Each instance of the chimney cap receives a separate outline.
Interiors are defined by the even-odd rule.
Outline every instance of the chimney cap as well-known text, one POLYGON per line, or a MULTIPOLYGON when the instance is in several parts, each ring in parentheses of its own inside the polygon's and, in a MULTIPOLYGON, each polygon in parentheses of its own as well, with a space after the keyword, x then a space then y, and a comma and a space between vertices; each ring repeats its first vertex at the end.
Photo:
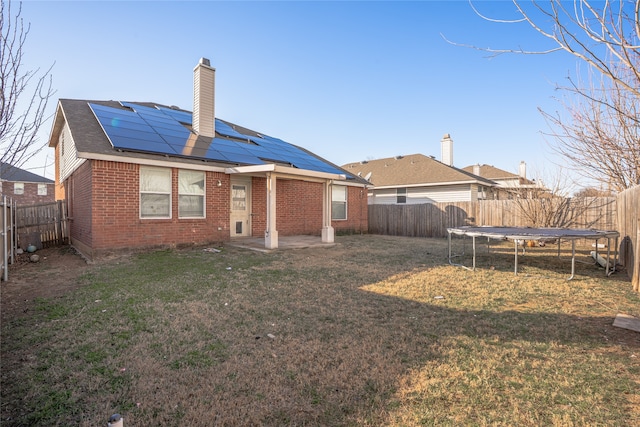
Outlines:
POLYGON ((210 60, 206 58, 202 57, 199 62, 201 64, 206 66, 210 66, 210 60))

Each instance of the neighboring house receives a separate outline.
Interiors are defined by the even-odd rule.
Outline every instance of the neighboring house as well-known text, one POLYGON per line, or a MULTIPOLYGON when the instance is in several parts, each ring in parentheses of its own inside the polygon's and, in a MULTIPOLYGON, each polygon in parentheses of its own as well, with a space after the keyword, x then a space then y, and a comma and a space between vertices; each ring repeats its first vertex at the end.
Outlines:
POLYGON ((372 184, 368 194, 368 204, 420 204, 429 203, 471 201, 496 198, 496 184, 492 181, 472 174, 460 169, 445 164, 431 157, 420 154, 407 155, 348 164, 343 166, 346 171, 365 178, 372 184))
POLYGON ((499 188, 504 190, 501 193, 510 198, 517 197, 529 197, 531 192, 542 188, 536 182, 526 178, 526 164, 523 160, 519 166, 519 173, 515 174, 508 172, 490 165, 482 164, 478 164, 465 167, 463 170, 484 178, 492 180, 499 188))
POLYGON ((90 259, 119 250, 215 243, 245 236, 264 236, 265 248, 278 248, 278 236, 306 234, 321 236, 322 242, 333 242, 335 231, 367 231, 366 181, 295 145, 215 118, 215 70, 204 57, 194 69, 194 112, 152 103, 59 99, 48 146, 55 148, 57 199, 66 198, 70 223, 71 244, 90 259))
POLYGON ((52 180, 0 161, 0 194, 4 195, 13 199, 17 205, 28 205, 51 202, 55 201, 55 182, 52 180))

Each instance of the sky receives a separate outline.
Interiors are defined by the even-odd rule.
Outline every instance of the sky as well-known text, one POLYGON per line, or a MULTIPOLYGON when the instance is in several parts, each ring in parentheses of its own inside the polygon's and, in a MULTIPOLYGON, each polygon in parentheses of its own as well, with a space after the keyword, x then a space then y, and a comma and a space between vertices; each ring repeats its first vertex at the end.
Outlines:
MULTIPOLYGON (((216 117, 301 146, 336 164, 419 153, 441 159, 440 141, 446 133, 453 139, 453 165, 462 168, 479 162, 517 174, 520 161, 526 161, 528 178, 552 174, 562 162, 549 148, 548 126, 538 108, 551 112, 562 109, 555 86, 577 71, 577 60, 568 54, 530 55, 507 54, 496 56, 463 45, 504 49, 541 50, 552 46, 527 24, 503 24, 482 19, 466 1, 188 1, 23 1, 22 18, 32 25, 25 44, 24 69, 52 69, 54 95, 48 106, 52 117, 59 98, 162 103, 193 110, 193 69, 201 57, 208 58, 216 71, 216 117)), ((506 20, 516 17, 511 1, 474 1, 474 5, 481 14, 506 20)), ((22 167, 49 178, 54 179, 53 149, 46 148, 22 167)), ((53 122, 51 118, 41 129, 40 143, 47 143, 53 122)))

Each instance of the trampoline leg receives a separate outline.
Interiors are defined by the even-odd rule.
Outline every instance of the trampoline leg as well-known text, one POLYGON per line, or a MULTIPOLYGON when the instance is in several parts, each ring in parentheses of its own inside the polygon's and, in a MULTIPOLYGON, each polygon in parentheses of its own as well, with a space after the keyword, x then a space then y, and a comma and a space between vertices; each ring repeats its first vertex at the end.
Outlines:
POLYGON ((476 237, 474 236, 472 236, 473 254, 473 260, 472 271, 475 271, 476 263, 476 237))
POLYGON ((571 276, 566 280, 572 280, 574 276, 575 272, 575 240, 572 240, 572 252, 571 271, 571 276))
POLYGON ((518 244, 517 240, 514 240, 515 250, 514 269, 514 275, 517 275, 518 261, 518 244))
POLYGON ((616 235, 615 239, 614 256, 614 260, 612 265, 612 269, 611 273, 615 272, 616 267, 618 259, 618 238, 616 235))

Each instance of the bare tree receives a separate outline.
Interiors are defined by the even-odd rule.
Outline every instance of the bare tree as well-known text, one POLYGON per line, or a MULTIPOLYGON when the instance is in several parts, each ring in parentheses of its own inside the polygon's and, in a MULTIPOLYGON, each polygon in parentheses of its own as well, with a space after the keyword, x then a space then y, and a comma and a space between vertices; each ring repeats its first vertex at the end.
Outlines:
POLYGON ((507 53, 532 54, 546 54, 563 51, 572 55, 588 65, 591 84, 584 86, 569 76, 569 84, 558 86, 577 102, 562 102, 568 114, 564 117, 557 113, 543 113, 554 129, 551 134, 556 141, 551 147, 570 161, 572 168, 585 177, 607 183, 612 190, 619 191, 640 183, 640 121, 640 56, 640 1, 617 0, 597 1, 583 0, 563 1, 559 0, 533 1, 512 0, 519 18, 514 20, 503 20, 485 16, 470 0, 475 12, 485 20, 501 23, 526 23, 551 44, 549 48, 540 50, 479 48, 470 46, 497 55, 507 53))
POLYGON ((615 81, 600 81, 600 87, 583 87, 575 86, 564 89, 575 95, 572 101, 563 101, 565 116, 557 112, 553 114, 540 110, 553 130, 549 135, 553 136, 552 149, 570 161, 573 169, 583 176, 600 183, 602 187, 615 192, 622 191, 640 183, 640 98, 615 81))
POLYGON ((11 1, 0 0, 0 7, 2 11, 0 22, 0 83, 2 90, 0 105, 0 161, 18 167, 43 148, 45 144, 38 144, 38 131, 46 119, 45 114, 48 101, 53 94, 51 70, 53 65, 45 72, 40 75, 40 69, 28 70, 23 70, 23 62, 25 45, 30 28, 30 24, 25 24, 21 16, 22 8, 20 3, 17 12, 13 14, 11 1))
POLYGON ((607 211, 606 207, 615 200, 610 197, 606 197, 600 193, 588 192, 576 193, 574 197, 570 197, 569 190, 576 185, 570 176, 560 168, 552 173, 548 173, 544 179, 540 178, 536 179, 536 185, 525 188, 511 190, 513 195, 512 213, 521 220, 522 224, 530 227, 585 228, 591 228, 597 225, 611 228, 612 224, 602 224, 603 213, 607 211))

